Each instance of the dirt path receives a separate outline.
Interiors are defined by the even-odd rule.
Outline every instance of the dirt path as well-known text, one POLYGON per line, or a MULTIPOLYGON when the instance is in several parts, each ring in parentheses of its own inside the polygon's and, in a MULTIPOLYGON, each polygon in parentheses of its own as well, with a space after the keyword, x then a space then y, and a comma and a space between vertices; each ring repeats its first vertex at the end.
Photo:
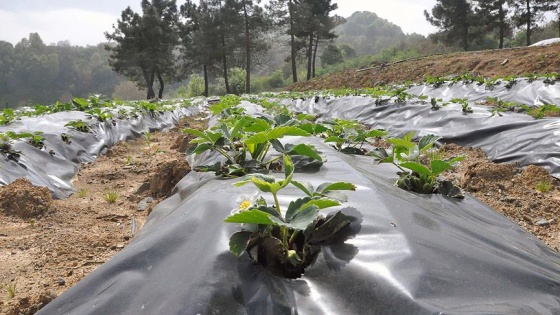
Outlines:
POLYGON ((152 208, 171 193, 172 188, 189 170, 184 157, 185 136, 179 130, 187 125, 204 128, 204 123, 190 118, 169 132, 153 132, 149 137, 117 144, 104 156, 99 157, 94 163, 82 166, 73 183, 78 192, 64 200, 51 200, 43 195, 41 190, 25 180, 19 180, 10 185, 0 188, 0 199, 11 205, 22 204, 21 209, 29 208, 25 202, 32 200, 48 206, 48 211, 43 215, 21 218, 15 210, 10 215, 0 212, 0 283, 2 287, 0 298, 0 314, 32 314, 55 297, 59 295, 110 258, 130 242, 136 232, 140 230, 152 208))

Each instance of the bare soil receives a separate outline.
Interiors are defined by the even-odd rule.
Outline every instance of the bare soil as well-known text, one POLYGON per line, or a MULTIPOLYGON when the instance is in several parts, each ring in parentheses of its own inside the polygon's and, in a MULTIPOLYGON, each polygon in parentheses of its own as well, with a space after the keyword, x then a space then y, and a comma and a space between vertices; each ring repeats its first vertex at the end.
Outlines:
MULTIPOLYGON (((144 223, 151 209, 170 194, 175 183, 190 170, 183 154, 188 140, 179 130, 188 125, 195 128, 206 128, 199 120, 191 118, 170 131, 153 133, 148 143, 145 138, 119 143, 105 155, 98 158, 95 163, 83 165, 73 183, 78 192, 64 200, 52 200, 44 188, 34 187, 24 179, 0 189, 0 314, 32 314, 76 283, 127 245, 144 223)), ((560 247, 560 183, 543 169, 535 166, 522 168, 514 164, 496 164, 489 161, 481 150, 461 147, 449 143, 440 149, 447 156, 461 154, 467 157, 457 169, 445 175, 462 188, 509 218, 556 250, 560 247)), ((560 45, 542 47, 484 51, 427 57, 385 65, 377 65, 362 71, 353 70, 294 85, 293 90, 321 89, 345 87, 355 88, 422 80, 428 76, 440 76, 468 73, 473 73, 488 77, 498 77, 558 71, 560 67, 560 45)))

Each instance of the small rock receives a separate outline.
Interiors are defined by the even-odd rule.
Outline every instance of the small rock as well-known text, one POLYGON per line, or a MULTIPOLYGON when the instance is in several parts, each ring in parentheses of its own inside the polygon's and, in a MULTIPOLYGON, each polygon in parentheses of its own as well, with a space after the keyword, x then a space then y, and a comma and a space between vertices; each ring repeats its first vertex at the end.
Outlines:
POLYGON ((66 284, 64 279, 61 277, 59 278, 58 278, 57 282, 59 286, 64 286, 66 284))
POLYGON ((67 273, 67 276, 69 276, 73 275, 73 270, 69 270, 67 273))
POLYGON ((153 202, 154 199, 151 197, 147 197, 143 199, 142 199, 137 206, 137 211, 143 211, 147 210, 149 206, 148 204, 153 202))
POLYGON ((550 222, 547 220, 543 218, 541 218, 534 224, 537 226, 541 226, 543 227, 550 226, 550 222))

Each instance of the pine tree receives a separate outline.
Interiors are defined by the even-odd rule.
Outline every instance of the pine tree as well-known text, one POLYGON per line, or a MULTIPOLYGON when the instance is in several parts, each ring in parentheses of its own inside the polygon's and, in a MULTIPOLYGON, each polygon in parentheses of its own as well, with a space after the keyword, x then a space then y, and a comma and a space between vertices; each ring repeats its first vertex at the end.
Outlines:
POLYGON ((499 41, 499 49, 503 48, 504 40, 505 37, 511 30, 508 18, 508 13, 507 0, 488 0, 484 1, 477 1, 478 5, 475 11, 481 22, 480 24, 484 27, 484 31, 489 32, 493 32, 497 30, 499 41))
POLYGON ((428 22, 429 22, 440 30, 431 36, 433 40, 442 42, 449 45, 457 44, 466 52, 469 48, 470 43, 479 37, 479 34, 475 32, 476 22, 471 2, 467 0, 437 0, 436 4, 432 9, 430 15, 425 9, 424 14, 428 22))
POLYGON ((113 26, 113 33, 105 33, 106 38, 110 41, 114 41, 113 45, 105 46, 112 52, 110 62, 113 69, 117 72, 123 74, 136 83, 147 88, 147 98, 151 99, 156 97, 153 87, 156 76, 160 85, 157 97, 162 98, 164 89, 164 78, 175 79, 175 65, 176 59, 173 52, 178 42, 178 31, 177 8, 175 0, 143 0, 141 4, 142 8, 142 16, 134 12, 129 7, 122 12, 121 19, 117 21, 117 26, 113 26))
POLYGON ((553 11, 558 4, 556 0, 511 0, 510 3, 514 11, 514 21, 517 27, 524 25, 526 30, 526 44, 528 47, 531 43, 531 34, 533 30, 537 25, 537 22, 542 19, 544 12, 553 11))

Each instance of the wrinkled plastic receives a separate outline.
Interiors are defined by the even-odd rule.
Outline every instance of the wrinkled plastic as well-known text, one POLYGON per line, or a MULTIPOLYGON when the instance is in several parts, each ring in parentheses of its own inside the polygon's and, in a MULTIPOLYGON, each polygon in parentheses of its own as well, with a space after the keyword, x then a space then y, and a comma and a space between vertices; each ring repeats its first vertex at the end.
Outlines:
POLYGON ((554 176, 560 178, 560 143, 557 139, 560 134, 560 121, 556 118, 536 119, 526 114, 509 112, 493 115, 489 112, 489 107, 478 105, 474 103, 487 97, 499 97, 529 105, 560 104, 560 83, 548 86, 539 81, 529 85, 524 80, 513 86, 512 90, 516 89, 514 95, 505 96, 504 92, 497 88, 493 91, 485 90, 482 86, 481 91, 477 90, 477 84, 464 85, 458 82, 450 87, 443 86, 436 89, 430 86, 413 86, 408 92, 415 95, 426 95, 430 97, 444 97, 446 101, 455 98, 467 98, 474 112, 467 114, 463 113, 461 105, 451 103, 438 110, 432 110, 430 102, 412 101, 400 104, 390 103, 386 105, 377 106, 373 97, 363 97, 321 98, 294 101, 289 104, 292 110, 317 114, 324 119, 332 118, 355 119, 375 128, 385 129, 393 136, 416 131, 418 136, 434 134, 442 137, 441 141, 445 143, 454 143, 462 146, 481 148, 492 161, 499 162, 518 162, 523 166, 532 164, 544 167, 554 176))
MULTIPOLYGON (((469 196, 461 201, 448 199, 439 195, 418 195, 395 188, 396 170, 392 165, 374 165, 369 157, 343 155, 329 148, 318 139, 302 138, 301 142, 311 141, 328 160, 317 173, 295 173, 294 180, 311 182, 315 187, 322 182, 347 181, 357 185, 357 191, 347 193, 349 201, 342 206, 359 220, 350 228, 354 237, 343 243, 323 247, 316 262, 309 267, 302 278, 293 281, 272 276, 260 266, 250 263, 246 253, 238 259, 228 251, 229 236, 239 227, 222 222, 237 205, 235 200, 242 194, 252 194, 254 190, 249 184, 236 189, 232 185, 236 180, 217 179, 213 174, 191 172, 177 184, 174 194, 154 208, 145 226, 129 245, 110 260, 41 310, 39 314, 346 314, 556 314, 560 312, 560 257, 545 245, 499 214, 469 196)), ((285 207, 290 200, 300 195, 295 187, 290 186, 281 192, 280 203, 285 207)), ((202 156, 198 162, 204 164, 212 160, 213 156, 202 156)))
POLYGON ((66 198, 74 192, 71 181, 78 171, 80 163, 93 162, 97 157, 119 141, 137 138, 146 132, 169 128, 175 125, 182 116, 190 115, 199 109, 177 107, 176 110, 143 115, 129 120, 119 119, 103 122, 97 122, 85 113, 76 111, 62 112, 34 117, 26 117, 5 126, 0 126, 0 132, 12 131, 17 133, 40 131, 45 139, 46 146, 40 150, 23 141, 16 141, 13 145, 14 150, 22 152, 18 161, 10 160, 4 155, 0 154, 0 185, 5 185, 24 177, 28 179, 35 185, 48 187, 56 199, 66 198), (80 132, 64 126, 67 123, 74 120, 82 120, 90 124, 91 132, 80 132), (70 143, 66 143, 60 136, 64 133, 69 135, 70 143))

